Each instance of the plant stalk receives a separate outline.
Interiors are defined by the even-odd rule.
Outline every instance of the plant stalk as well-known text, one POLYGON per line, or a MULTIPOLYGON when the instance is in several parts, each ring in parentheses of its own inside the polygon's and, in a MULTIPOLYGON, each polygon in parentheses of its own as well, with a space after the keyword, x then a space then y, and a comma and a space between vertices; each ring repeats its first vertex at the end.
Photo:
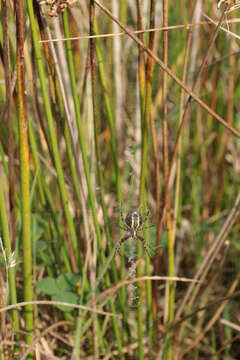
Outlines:
MULTIPOLYGON (((24 48, 24 25, 23 4, 23 0, 19 0, 16 4, 16 17, 17 39, 17 78, 18 100, 18 114, 19 136, 20 164, 21 201, 22 233, 23 257, 24 294, 24 301, 33 301, 32 276, 32 258, 30 212, 30 191, 29 184, 30 180, 29 176, 29 159, 28 136, 28 130, 26 109, 25 88, 24 48)), ((27 305, 24 310, 25 328, 26 333, 25 340, 27 344, 31 344, 33 341, 33 305, 27 305)), ((29 359, 32 358, 32 354, 29 354, 29 359)))

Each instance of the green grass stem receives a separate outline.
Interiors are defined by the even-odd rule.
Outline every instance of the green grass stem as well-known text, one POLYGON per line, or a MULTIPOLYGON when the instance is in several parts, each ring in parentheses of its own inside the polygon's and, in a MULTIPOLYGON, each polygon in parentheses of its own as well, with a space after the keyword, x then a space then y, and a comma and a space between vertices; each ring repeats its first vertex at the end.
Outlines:
MULTIPOLYGON (((231 319, 237 310, 239 278, 238 268, 240 196, 237 192, 239 180, 240 122, 238 100, 240 93, 238 78, 239 59, 236 55, 236 39, 229 32, 237 33, 240 28, 232 11, 240 0, 219 3, 219 9, 209 0, 204 3, 204 12, 210 19, 200 19, 202 2, 182 0, 175 4, 167 0, 104 1, 92 0, 85 2, 19 0, 14 8, 5 0, 1 2, 0 50, 0 226, 2 281, 2 309, 0 358, 33 358, 35 354, 47 352, 41 339, 46 339, 52 356, 77 359, 94 358, 140 359, 160 357, 165 360, 198 358, 207 355, 213 359, 236 357, 238 337, 231 329, 231 319), (144 217, 149 209, 149 217, 141 235, 151 249, 145 252, 142 244, 127 230, 124 217, 136 207, 144 217), (31 307, 19 311, 18 300, 39 299, 69 301, 69 308, 61 308, 55 303, 33 301, 31 307), (121 258, 116 252, 119 242, 126 235, 126 241, 121 247, 121 258), (74 304, 89 306, 78 310, 74 304), (218 19, 215 25, 210 22, 212 18, 218 19), (220 315, 221 325, 215 325, 220 315)), ((132 220, 130 227, 137 226, 137 222, 132 220)))
POLYGON ((36 55, 36 59, 39 75, 43 98, 45 112, 46 114, 46 119, 48 124, 49 136, 56 169, 59 187, 60 192, 65 215, 70 235, 75 249, 77 249, 77 237, 72 216, 70 212, 67 194, 66 189, 61 162, 56 135, 55 131, 53 118, 47 87, 45 71, 38 36, 37 23, 34 14, 32 1, 27 0, 27 4, 31 27, 33 40, 34 48, 36 55))
MULTIPOLYGON (((8 300, 10 289, 10 300, 11 304, 17 304, 17 297, 15 273, 15 266, 9 262, 12 260, 16 261, 15 257, 13 257, 11 241, 11 235, 13 243, 15 239, 14 210, 15 205, 14 202, 14 167, 13 163, 14 159, 11 149, 13 146, 13 118, 12 107, 11 80, 10 50, 9 47, 9 31, 8 27, 9 23, 8 10, 8 5, 6 0, 3 0, 1 4, 1 13, 2 27, 1 36, 3 39, 3 50, 5 77, 5 92, 6 104, 7 110, 6 121, 8 125, 8 165, 4 155, 4 151, 2 147, 2 143, 0 143, 0 150, 4 176, 1 177, 0 182, 0 221, 2 233, 1 247, 5 248, 6 261, 7 283, 6 297, 2 299, 4 302, 8 300), (6 181, 7 193, 9 193, 9 215, 8 219, 7 210, 8 206, 5 202, 3 186, 2 180, 5 178, 10 180, 6 181)), ((19 329, 19 319, 17 310, 15 308, 12 313, 13 329, 18 332, 19 329)), ((19 340, 19 336, 17 335, 15 340, 19 340)))
MULTIPOLYGON (((14 266, 10 266, 11 264, 9 262, 13 254, 12 252, 8 224, 9 224, 7 216, 7 209, 5 203, 3 188, 2 181, 2 177, 0 180, 0 217, 3 241, 3 246, 4 244, 7 260, 6 258, 7 263, 7 267, 6 270, 8 273, 9 284, 7 284, 7 288, 9 286, 10 291, 11 303, 12 304, 16 304, 17 302, 16 284, 15 275, 15 268, 14 266)), ((19 331, 19 325, 18 312, 15 308, 12 312, 13 318, 13 326, 15 331, 19 331)), ((15 257, 14 260, 16 260, 15 257)))
POLYGON ((31 121, 28 122, 29 134, 29 141, 32 154, 34 163, 35 169, 38 173, 38 180, 39 192, 43 207, 49 206, 52 217, 56 230, 58 241, 60 244, 60 251, 62 254, 65 266, 67 272, 71 272, 71 265, 69 259, 69 255, 68 255, 65 242, 64 242, 62 230, 57 217, 57 213, 51 193, 43 175, 41 166, 39 160, 37 142, 35 137, 35 133, 32 127, 31 121))
MULTIPOLYGON (((107 87, 104 65, 103 64, 103 58, 99 39, 97 37, 95 40, 96 53, 98 62, 98 66, 99 76, 104 95, 104 99, 108 124, 110 131, 110 138, 114 168, 116 188, 117 188, 117 199, 118 205, 121 209, 122 203, 122 196, 121 181, 120 172, 118 164, 118 157, 117 148, 115 127, 113 115, 113 111, 111 105, 109 97, 109 93, 107 87)), ((122 313, 124 318, 123 322, 127 325, 126 300, 126 288, 122 287, 119 294, 119 298, 122 313)), ((124 277, 125 271, 124 256, 121 258, 120 277, 122 280, 124 277)), ((119 282, 118 281, 118 277, 116 271, 116 266, 115 262, 112 262, 112 267, 114 278, 115 283, 119 282)), ((108 242, 109 251, 111 251, 112 245, 111 237, 108 237, 108 232, 106 231, 108 242)), ((94 33, 98 35, 98 26, 95 18, 94 25, 94 33)), ((120 237, 122 236, 123 232, 120 227, 120 237)), ((121 253, 123 254, 124 249, 121 249, 121 253)), ((127 336, 127 332, 125 332, 125 336, 127 336)))
MULTIPOLYGON (((18 120, 19 140, 20 162, 20 174, 21 196, 21 216, 22 224, 21 235, 23 250, 23 258, 24 296, 24 301, 33 301, 32 276, 32 254, 30 214, 30 188, 29 159, 27 115, 26 111, 25 92, 25 74, 24 63, 22 60, 24 55, 23 51, 24 39, 24 26, 23 1, 19 0, 16 8, 17 30, 17 78, 18 100, 18 120)), ((25 326, 26 335, 25 337, 27 345, 33 343, 33 305, 27 305, 24 310, 25 326)), ((28 358, 32 360, 32 354, 29 354, 28 358)))
MULTIPOLYGON (((70 41, 66 41, 66 45, 67 57, 72 89, 78 130, 80 145, 82 153, 83 162, 89 195, 90 204, 92 212, 95 229, 100 253, 101 263, 104 264, 105 262, 105 256, 102 245, 102 241, 99 223, 98 223, 96 211, 95 200, 91 184, 89 167, 87 157, 83 131, 80 113, 79 99, 77 93, 75 72, 72 53, 71 45, 70 41)), ((117 320, 113 318, 113 325, 119 351, 119 355, 122 359, 122 349, 121 338, 118 325, 117 320)), ((67 14, 66 11, 63 15, 63 21, 65 37, 69 37, 70 34, 67 14)), ((116 312, 113 300, 110 298, 110 307, 112 312, 115 313, 116 312)), ((106 286, 110 286, 110 279, 107 273, 105 278, 106 282, 106 286)), ((78 338, 80 334, 78 332, 75 337, 78 338)), ((80 329, 80 326, 77 328, 80 329)))

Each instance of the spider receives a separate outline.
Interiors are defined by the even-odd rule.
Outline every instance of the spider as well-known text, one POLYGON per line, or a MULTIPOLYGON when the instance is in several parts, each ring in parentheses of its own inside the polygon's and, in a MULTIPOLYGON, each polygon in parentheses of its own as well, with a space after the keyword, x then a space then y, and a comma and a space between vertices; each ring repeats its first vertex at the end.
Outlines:
POLYGON ((119 244, 116 249, 116 252, 120 254, 120 249, 122 244, 130 238, 134 240, 139 240, 142 242, 143 246, 149 257, 151 257, 145 240, 142 236, 139 235, 139 232, 145 229, 145 224, 149 215, 149 210, 145 216, 143 216, 138 210, 134 210, 128 212, 125 218, 124 217, 122 211, 121 212, 121 218, 124 226, 123 229, 128 233, 120 240, 119 244))

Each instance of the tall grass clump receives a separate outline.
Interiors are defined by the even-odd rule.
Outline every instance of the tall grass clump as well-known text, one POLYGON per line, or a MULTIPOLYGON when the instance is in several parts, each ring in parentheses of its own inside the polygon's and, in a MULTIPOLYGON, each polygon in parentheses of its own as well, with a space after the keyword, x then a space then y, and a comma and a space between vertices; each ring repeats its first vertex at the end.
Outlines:
POLYGON ((1 46, 0 87, 0 186, 1 310, 1 338, 0 359, 145 359, 227 359, 240 357, 238 314, 240 269, 238 264, 240 203, 239 180, 240 125, 238 100, 240 91, 238 76, 239 60, 238 17, 240 1, 161 1, 93 0, 77 2, 64 0, 52 1, 22 0, 11 3, 3 0, 1 6, 0 42, 1 46))

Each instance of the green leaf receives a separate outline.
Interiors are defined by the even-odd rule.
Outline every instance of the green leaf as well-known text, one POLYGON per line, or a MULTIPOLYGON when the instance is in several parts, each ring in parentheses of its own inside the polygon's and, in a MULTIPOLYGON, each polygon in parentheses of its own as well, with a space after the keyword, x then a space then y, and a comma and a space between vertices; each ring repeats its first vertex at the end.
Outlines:
POLYGON ((35 284, 37 289, 45 294, 52 295, 58 292, 59 292, 59 287, 58 287, 56 279, 49 277, 47 277, 41 280, 36 282, 36 284, 35 284))
POLYGON ((37 240, 35 244, 35 251, 37 252, 46 250, 46 242, 42 240, 37 240))
POLYGON ((151 226, 153 227, 150 227, 148 231, 149 231, 149 239, 150 237, 149 243, 149 247, 151 248, 155 247, 156 241, 156 226, 151 226))
MULTIPOLYGON (((79 297, 77 294, 67 291, 63 292, 60 292, 56 293, 52 296, 52 300, 54 301, 71 303, 72 304, 78 304, 79 302, 79 297)), ((57 307, 61 310, 65 312, 70 312, 75 308, 65 306, 57 305, 57 307)))
POLYGON ((163 234, 162 234, 160 238, 160 244, 161 248, 167 248, 168 246, 168 236, 167 232, 163 234))
POLYGON ((70 291, 76 288, 76 286, 80 279, 79 275, 71 273, 63 273, 56 280, 58 288, 62 291, 70 291))

